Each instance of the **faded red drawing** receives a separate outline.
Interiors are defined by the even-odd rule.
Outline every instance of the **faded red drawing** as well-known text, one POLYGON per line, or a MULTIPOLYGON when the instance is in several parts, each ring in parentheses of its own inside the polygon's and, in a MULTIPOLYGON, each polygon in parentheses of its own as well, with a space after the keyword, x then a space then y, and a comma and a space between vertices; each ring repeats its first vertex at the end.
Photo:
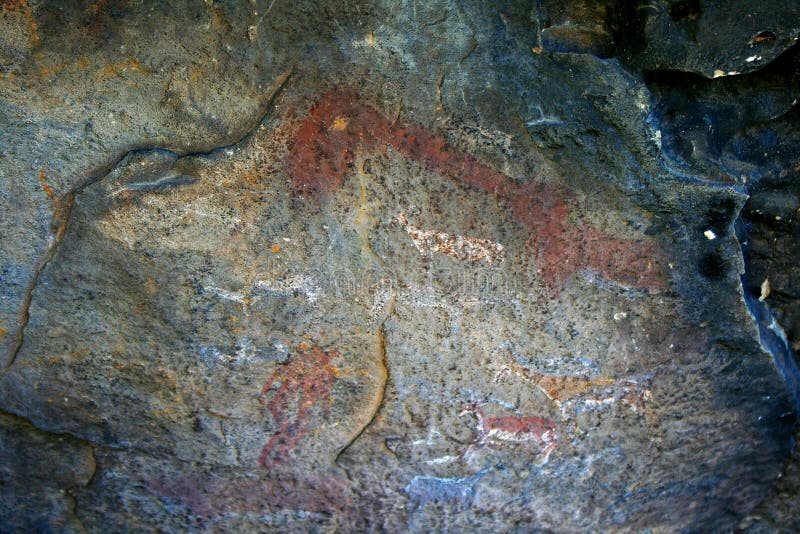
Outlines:
POLYGON ((145 479, 145 486, 154 494, 179 501, 201 520, 215 518, 228 514, 261 513, 272 510, 293 509, 319 513, 340 513, 349 506, 352 496, 348 482, 320 473, 294 473, 287 475, 271 472, 266 479, 255 479, 224 474, 206 475, 197 474, 181 475, 167 479, 145 479))
POLYGON ((493 195, 509 207, 519 222, 530 229, 536 264, 545 283, 553 294, 557 294, 573 273, 589 269, 596 272, 604 278, 628 287, 657 291, 667 286, 661 253, 653 242, 642 239, 625 239, 611 235, 589 224, 572 224, 567 220, 571 210, 570 200, 562 187, 545 184, 520 183, 482 163, 472 156, 452 146, 442 137, 429 132, 420 126, 389 120, 374 108, 362 102, 358 95, 351 91, 339 89, 323 95, 299 124, 295 141, 286 160, 294 193, 321 199, 341 186, 353 166, 357 147, 373 147, 379 144, 389 145, 431 171, 457 181, 474 190, 493 195))
POLYGON ((317 346, 310 347, 300 343, 296 352, 286 364, 280 366, 271 376, 262 389, 262 400, 270 411, 278 428, 262 449, 259 459, 260 464, 267 467, 285 462, 290 452, 297 446, 309 427, 313 410, 317 409, 323 414, 327 413, 332 386, 336 375, 336 370, 329 362, 340 354, 336 351, 326 351, 317 346), (276 391, 270 397, 270 393, 275 387, 276 391))
POLYGON ((536 416, 516 416, 486 417, 480 405, 474 403, 466 406, 460 415, 473 414, 477 417, 477 435, 460 454, 459 456, 469 461, 477 448, 492 443, 516 443, 532 441, 542 447, 541 453, 544 457, 539 461, 540 465, 547 462, 551 453, 555 450, 558 444, 558 437, 556 431, 556 423, 552 420, 536 416))

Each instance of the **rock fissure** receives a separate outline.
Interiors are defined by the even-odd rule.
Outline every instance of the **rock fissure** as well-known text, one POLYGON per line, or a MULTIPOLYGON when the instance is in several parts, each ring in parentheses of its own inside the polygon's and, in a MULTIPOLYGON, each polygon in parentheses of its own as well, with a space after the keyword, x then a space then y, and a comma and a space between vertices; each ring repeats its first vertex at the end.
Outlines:
POLYGON ((348 479, 352 480, 349 470, 340 464, 340 458, 364 433, 376 420, 385 402, 386 390, 390 378, 387 357, 385 331, 385 324, 388 319, 393 313, 396 300, 396 296, 394 292, 386 306, 386 311, 380 323, 377 325, 376 330, 374 345, 377 358, 380 364, 379 369, 380 376, 378 377, 379 385, 379 390, 375 397, 377 400, 369 416, 366 421, 352 436, 349 440, 337 453, 334 459, 334 463, 344 471, 348 479))
POLYGON ((23 297, 20 315, 20 324, 16 336, 16 341, 6 362, 4 368, 6 372, 12 367, 24 343, 25 332, 30 316, 30 308, 35 290, 42 272, 57 253, 58 248, 66 233, 75 197, 87 188, 107 177, 130 155, 136 153, 159 152, 166 152, 178 158, 190 158, 207 155, 238 145, 249 138, 263 123, 268 116, 275 100, 284 88, 292 74, 294 67, 292 67, 278 78, 275 85, 268 95, 256 121, 232 142, 203 151, 179 154, 167 148, 154 147, 130 149, 117 158, 113 163, 105 167, 93 177, 88 179, 57 199, 57 208, 54 213, 52 226, 55 230, 51 237, 51 241, 46 252, 37 264, 30 282, 23 297))

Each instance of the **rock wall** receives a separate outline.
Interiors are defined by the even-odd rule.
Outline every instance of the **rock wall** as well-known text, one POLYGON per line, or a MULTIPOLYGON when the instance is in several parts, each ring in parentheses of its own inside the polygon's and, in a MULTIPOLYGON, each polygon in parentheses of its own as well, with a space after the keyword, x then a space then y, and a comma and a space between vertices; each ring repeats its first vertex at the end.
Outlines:
POLYGON ((800 9, 792 2, 555 2, 348 1, 338 2, 0 2, 0 347, 0 530, 7 531, 337 531, 618 531, 795 530, 799 483, 793 454, 800 379, 796 361, 800 330, 797 304, 798 118, 800 9))

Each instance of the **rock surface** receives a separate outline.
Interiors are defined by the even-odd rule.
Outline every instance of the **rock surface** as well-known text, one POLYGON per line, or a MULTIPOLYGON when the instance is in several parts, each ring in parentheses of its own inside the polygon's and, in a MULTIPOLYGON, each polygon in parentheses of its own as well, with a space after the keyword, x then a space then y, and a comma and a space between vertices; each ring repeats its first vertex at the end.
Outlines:
POLYGON ((792 530, 798 494, 796 459, 777 486, 792 455, 800 377, 794 357, 800 329, 796 281, 798 186, 797 80, 800 15, 792 2, 743 3, 739 16, 715 3, 651 2, 631 12, 622 2, 280 2, 224 4, 0 2, 0 204, 0 339, 4 368, 0 381, 0 530, 218 530, 561 531, 792 530))

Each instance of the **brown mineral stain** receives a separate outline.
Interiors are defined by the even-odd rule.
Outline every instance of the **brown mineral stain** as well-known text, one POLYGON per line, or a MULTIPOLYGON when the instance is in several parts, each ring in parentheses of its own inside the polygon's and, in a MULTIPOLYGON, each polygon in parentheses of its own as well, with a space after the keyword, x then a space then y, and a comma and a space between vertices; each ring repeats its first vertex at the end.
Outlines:
POLYGON ((0 327, 0 338, 4 337, 7 335, 8 331, 7 329, 0 327))
POLYGON ((244 178, 245 182, 249 185, 254 186, 259 184, 260 180, 258 169, 251 169, 244 174, 244 178))
MULTIPOLYGON (((68 62, 53 64, 46 64, 39 68, 38 73, 40 77, 49 79, 63 73, 80 73, 81 76, 92 76, 95 83, 100 83, 115 77, 121 77, 127 73, 146 74, 150 72, 150 70, 142 66, 138 60, 134 58, 121 61, 117 63, 97 66, 88 73, 84 72, 90 69, 91 63, 87 57, 83 56, 74 62, 68 62)), ((37 62, 45 62, 47 57, 36 57, 37 62)))
POLYGON ((153 295, 157 293, 158 289, 156 282, 151 278, 146 281, 144 285, 145 289, 148 294, 153 295))
POLYGON ((114 64, 110 64, 105 66, 95 74, 95 79, 99 81, 111 77, 118 77, 129 71, 134 72, 146 72, 146 69, 143 69, 137 59, 130 59, 114 64))
POLYGON ((0 0, 0 13, 16 13, 23 17, 26 21, 30 39, 34 46, 40 42, 40 37, 38 33, 38 26, 34 19, 29 6, 26 0, 0 0))
POLYGON ((53 188, 46 182, 44 170, 40 168, 39 175, 39 180, 41 187, 45 194, 53 203, 53 226, 55 231, 58 236, 62 236, 66 228, 67 221, 65 215, 68 215, 73 202, 73 194, 66 195, 62 198, 58 198, 53 188))
POLYGON ((0 11, 12 12, 19 11, 26 11, 29 9, 26 0, 0 0, 0 11))

